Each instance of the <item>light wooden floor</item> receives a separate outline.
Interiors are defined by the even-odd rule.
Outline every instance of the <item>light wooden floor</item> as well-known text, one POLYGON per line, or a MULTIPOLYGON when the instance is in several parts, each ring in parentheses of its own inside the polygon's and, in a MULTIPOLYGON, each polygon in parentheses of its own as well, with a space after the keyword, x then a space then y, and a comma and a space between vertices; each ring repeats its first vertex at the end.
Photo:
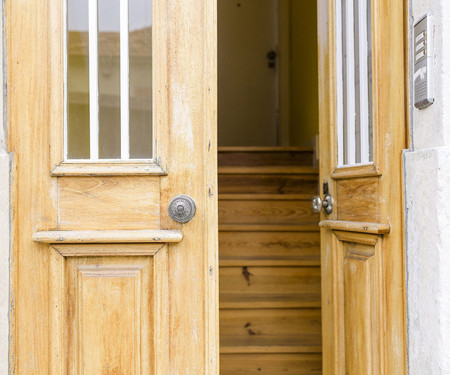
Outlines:
POLYGON ((310 198, 317 193, 318 177, 317 170, 313 166, 313 150, 294 148, 221 148, 219 152, 219 223, 221 371, 221 375, 284 374, 308 375, 321 374, 321 337, 320 250, 318 223, 318 215, 311 214, 310 198))

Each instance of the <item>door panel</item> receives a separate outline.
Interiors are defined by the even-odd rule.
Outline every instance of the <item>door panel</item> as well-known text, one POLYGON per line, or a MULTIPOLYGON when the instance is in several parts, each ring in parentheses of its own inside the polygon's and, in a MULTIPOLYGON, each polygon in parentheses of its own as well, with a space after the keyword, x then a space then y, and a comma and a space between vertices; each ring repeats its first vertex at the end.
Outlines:
MULTIPOLYGON (((4 4, 7 22, 8 108, 9 151, 14 155, 12 186, 13 196, 13 214, 11 338, 11 367, 15 374, 170 374, 200 374, 218 374, 218 317, 216 91, 216 1, 194 0, 153 0, 153 160, 67 160, 64 155, 64 125, 66 113, 64 99, 64 0, 26 0, 20 2, 9 0, 4 4), (171 219, 167 211, 170 200, 179 193, 191 196, 197 204, 197 213, 191 222, 183 225, 171 219)), ((150 92, 145 92, 140 99, 147 100, 150 92)))
MULTIPOLYGON (((405 45, 403 25, 408 6, 402 1, 369 1, 370 14, 367 45, 356 43, 343 45, 342 23, 352 17, 357 17, 360 32, 362 17, 356 10, 361 9, 362 0, 318 0, 320 112, 320 188, 334 197, 334 208, 331 214, 321 213, 321 242, 323 337, 323 375, 406 374, 405 284, 403 247, 404 237, 402 194, 401 152, 405 145, 405 116, 406 102, 404 49, 405 45), (361 54, 370 51, 366 81, 372 84, 369 94, 355 95, 361 87, 354 77, 361 77, 361 54), (341 70, 343 63, 347 68, 343 91, 341 70), (361 107, 361 98, 369 104, 369 108, 361 107)), ((350 25, 346 25, 347 31, 352 33, 350 25)))

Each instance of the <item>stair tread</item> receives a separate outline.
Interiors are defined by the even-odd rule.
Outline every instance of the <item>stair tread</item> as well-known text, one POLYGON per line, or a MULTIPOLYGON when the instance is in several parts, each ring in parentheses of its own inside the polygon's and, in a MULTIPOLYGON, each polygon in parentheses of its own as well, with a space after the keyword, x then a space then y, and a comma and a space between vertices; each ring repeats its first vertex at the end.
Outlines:
POLYGON ((284 224, 219 224, 219 231, 226 232, 230 231, 234 231, 241 232, 239 231, 250 232, 261 232, 259 231, 268 232, 320 232, 319 224, 313 225, 306 225, 284 224))
POLYGON ((252 194, 241 193, 233 194, 234 193, 229 194, 219 193, 218 198, 220 200, 305 200, 310 201, 313 195, 307 194, 262 194, 258 193, 252 194))
POLYGON ((249 175, 258 174, 278 174, 299 175, 318 175, 318 169, 311 166, 221 166, 219 165, 218 169, 218 173, 223 175, 226 174, 245 174, 249 175))
POLYGON ((255 335, 246 337, 222 336, 220 340, 220 352, 223 353, 319 353, 322 351, 321 344, 321 334, 304 334, 300 335, 284 335, 280 336, 270 335, 255 335))
POLYGON ((278 294, 269 293, 265 294, 255 293, 256 294, 242 293, 221 293, 219 300, 221 309, 229 309, 248 308, 252 309, 263 308, 320 308, 321 304, 321 297, 320 293, 278 294))

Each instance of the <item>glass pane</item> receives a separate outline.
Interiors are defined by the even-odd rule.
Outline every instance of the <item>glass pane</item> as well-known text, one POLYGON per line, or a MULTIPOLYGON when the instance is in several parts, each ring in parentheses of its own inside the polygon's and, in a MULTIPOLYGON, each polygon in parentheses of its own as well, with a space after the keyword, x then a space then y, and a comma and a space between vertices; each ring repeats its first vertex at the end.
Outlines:
POLYGON ((130 84, 130 158, 135 159, 147 159, 152 157, 152 0, 130 0, 129 5, 129 13, 130 17, 129 30, 130 84))
POLYGON ((67 39, 68 47, 67 70, 68 68, 67 91, 67 157, 70 159, 86 159, 90 158, 89 137, 89 46, 88 23, 88 0, 68 0, 68 32, 67 39))
POLYGON ((121 122, 120 107, 120 97, 121 93, 120 80, 120 0, 98 0, 99 31, 98 36, 98 51, 99 55, 98 64, 99 106, 99 159, 119 159, 121 156, 120 141, 121 134, 120 129, 121 122))
POLYGON ((372 100, 372 69, 371 56, 372 52, 371 41, 371 0, 336 0, 336 48, 337 57, 336 61, 337 69, 337 110, 338 132, 338 155, 339 165, 350 165, 365 164, 373 161, 372 100))
POLYGON ((67 159, 122 159, 150 159, 152 155, 152 0, 68 0, 68 19, 67 96, 67 159))

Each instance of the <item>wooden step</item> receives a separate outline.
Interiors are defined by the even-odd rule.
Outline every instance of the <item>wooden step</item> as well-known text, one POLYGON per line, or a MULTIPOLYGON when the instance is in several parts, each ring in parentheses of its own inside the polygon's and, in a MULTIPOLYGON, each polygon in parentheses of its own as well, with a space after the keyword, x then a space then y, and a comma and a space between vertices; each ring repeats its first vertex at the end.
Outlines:
POLYGON ((322 374, 322 358, 321 354, 264 354, 222 354, 220 357, 220 371, 222 375, 278 375, 282 374, 291 375, 318 375, 322 374))
POLYGON ((307 166, 262 166, 221 166, 219 163, 218 170, 219 175, 265 175, 269 174, 280 175, 310 175, 312 179, 315 175, 316 179, 318 175, 318 169, 313 167, 307 166))
POLYGON ((258 196, 251 199, 242 200, 238 199, 234 200, 221 200, 219 204, 219 224, 284 224, 307 225, 318 225, 319 219, 319 215, 312 212, 310 199, 282 199, 276 194, 273 199, 258 199, 258 196))
POLYGON ((239 293, 233 294, 226 294, 220 293, 220 309, 261 309, 284 308, 321 308, 321 297, 320 293, 310 294, 311 293, 297 294, 288 294, 284 293, 276 294, 243 294, 239 293))
POLYGON ((289 147, 221 147, 218 151, 218 164, 220 167, 225 166, 246 166, 250 167, 263 166, 312 166, 314 162, 314 152, 312 148, 289 147))
POLYGON ((311 295, 320 295, 321 285, 320 280, 321 276, 319 267, 245 267, 220 267, 219 272, 219 289, 221 295, 233 295, 240 294, 244 297, 264 299, 276 295, 283 295, 294 298, 300 294, 311 295))
POLYGON ((292 224, 229 224, 219 224, 219 231, 224 232, 319 232, 320 230, 318 223, 310 225, 298 224, 300 225, 292 224))
POLYGON ((318 174, 295 175, 273 174, 219 174, 218 181, 219 194, 307 194, 311 196, 318 194, 318 174))
POLYGON ((247 232, 243 231, 235 232, 227 232, 223 231, 219 232, 219 261, 221 267, 228 266, 320 266, 320 234, 317 230, 314 232, 273 232, 269 231, 255 232, 247 232))
POLYGON ((259 310, 241 309, 237 310, 231 309, 222 309, 220 313, 220 327, 221 353, 321 353, 321 309, 271 309, 259 310))

